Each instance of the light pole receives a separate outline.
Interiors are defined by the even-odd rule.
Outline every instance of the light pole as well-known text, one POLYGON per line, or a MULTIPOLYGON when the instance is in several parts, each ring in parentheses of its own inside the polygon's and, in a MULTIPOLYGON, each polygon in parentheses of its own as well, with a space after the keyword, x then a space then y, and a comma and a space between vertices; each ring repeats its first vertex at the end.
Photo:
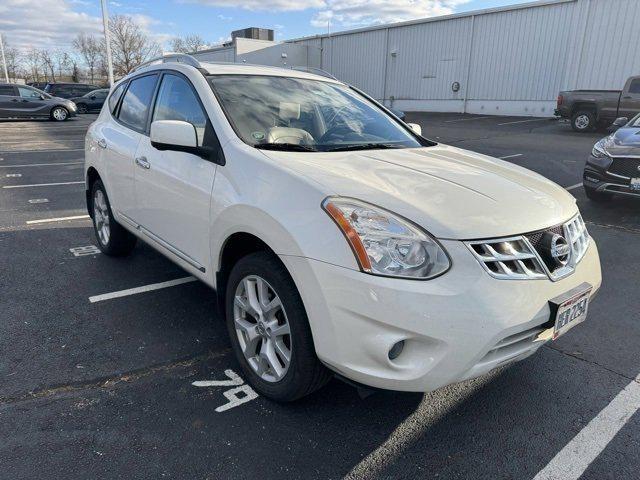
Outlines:
POLYGON ((7 68, 5 55, 3 43, 2 39, 2 35, 0 32, 0 50, 2 58, 3 67, 6 83, 9 83, 8 71, 7 68))
POLYGON ((106 0, 101 0, 104 33, 105 39, 107 62, 108 74, 108 78, 110 87, 113 86, 114 81, 113 74, 113 67, 111 50, 109 34, 108 15, 106 0))

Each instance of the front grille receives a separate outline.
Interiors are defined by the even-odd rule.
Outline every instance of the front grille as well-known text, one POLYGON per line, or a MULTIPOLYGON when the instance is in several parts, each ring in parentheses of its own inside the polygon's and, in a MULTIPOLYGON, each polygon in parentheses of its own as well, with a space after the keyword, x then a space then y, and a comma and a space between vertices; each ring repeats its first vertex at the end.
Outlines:
POLYGON ((640 177, 640 158, 614 158, 608 172, 618 175, 631 178, 635 178, 640 177))
POLYGON ((514 237, 465 242, 471 251, 486 271, 492 276, 499 279, 535 279, 548 278, 555 280, 563 278, 573 272, 585 254, 589 244, 590 238, 582 217, 578 214, 565 224, 534 232, 514 237), (542 239, 546 233, 556 234, 565 238, 570 248, 569 256, 564 266, 550 262, 548 252, 544 251, 542 239))

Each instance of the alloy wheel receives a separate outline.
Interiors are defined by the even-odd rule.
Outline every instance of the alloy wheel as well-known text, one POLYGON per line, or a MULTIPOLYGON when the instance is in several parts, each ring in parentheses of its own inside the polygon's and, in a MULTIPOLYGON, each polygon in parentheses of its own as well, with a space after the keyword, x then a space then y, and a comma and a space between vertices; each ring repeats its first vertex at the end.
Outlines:
POLYGON ((247 362, 255 373, 264 381, 273 383, 282 379, 287 372, 291 361, 292 341, 290 326, 284 307, 279 296, 270 284, 260 276, 251 275, 243 278, 236 288, 234 300, 234 324, 237 337, 242 351, 247 362))
POLYGON ((110 237, 110 225, 109 214, 105 196, 102 190, 97 189, 95 193, 93 201, 94 219, 96 229, 99 239, 103 246, 108 245, 110 237))
POLYGON ((52 114, 55 120, 60 121, 64 121, 67 117, 67 111, 63 108, 57 108, 53 110, 52 114))
POLYGON ((590 123, 590 119, 588 115, 583 114, 578 116, 577 116, 575 120, 575 124, 577 128, 582 130, 588 128, 590 123))

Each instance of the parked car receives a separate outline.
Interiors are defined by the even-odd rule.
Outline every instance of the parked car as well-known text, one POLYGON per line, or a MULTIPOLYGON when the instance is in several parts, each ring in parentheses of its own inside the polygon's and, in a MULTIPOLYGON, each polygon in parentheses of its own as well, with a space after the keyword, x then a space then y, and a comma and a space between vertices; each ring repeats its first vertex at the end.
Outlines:
POLYGON ((595 201, 608 201, 616 194, 640 196, 640 113, 630 121, 625 116, 614 121, 614 126, 619 127, 616 132, 596 143, 586 163, 583 175, 583 184, 587 197, 595 201))
POLYGON ((79 97, 74 97, 70 99, 77 105, 78 113, 86 113, 98 111, 101 109, 109 92, 109 89, 100 89, 91 91, 84 95, 79 97))
POLYGON ((94 85, 78 83, 47 83, 43 90, 50 95, 68 99, 81 96, 94 90, 100 89, 100 87, 94 85))
POLYGON ((140 238, 215 290, 230 335, 232 347, 247 382, 260 394, 281 401, 295 400, 319 388, 335 373, 352 381, 380 388, 422 392, 481 375, 495 368, 526 357, 585 319, 589 302, 601 285, 600 259, 573 198, 566 190, 537 174, 510 163, 422 138, 418 125, 406 124, 370 97, 337 80, 293 70, 237 64, 203 64, 188 56, 177 54, 140 67, 117 84, 86 136, 85 169, 87 204, 100 250, 111 256, 127 256, 140 238))
POLYGON ((616 118, 623 117, 630 118, 640 112, 640 76, 635 76, 628 79, 623 90, 584 90, 562 91, 558 97, 555 115, 564 118, 570 119, 573 130, 580 132, 592 131, 597 126, 609 127, 616 118))
POLYGON ((40 90, 43 90, 47 84, 49 82, 30 82, 26 84, 29 86, 31 86, 40 90))
POLYGON ((34 117, 42 116, 49 117, 53 120, 60 121, 64 121, 76 114, 76 106, 72 101, 65 99, 54 97, 40 90, 26 85, 0 84, 0 117, 5 118, 34 117))

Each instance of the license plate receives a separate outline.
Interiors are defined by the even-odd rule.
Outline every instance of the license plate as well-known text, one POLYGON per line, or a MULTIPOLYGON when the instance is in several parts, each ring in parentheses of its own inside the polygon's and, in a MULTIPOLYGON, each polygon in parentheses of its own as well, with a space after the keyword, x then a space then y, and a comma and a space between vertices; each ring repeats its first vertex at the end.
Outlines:
POLYGON ((630 182, 630 189, 636 191, 640 191, 640 178, 632 178, 630 182))
POLYGON ((555 321, 553 335, 554 340, 572 328, 586 319, 588 306, 589 301, 592 289, 591 285, 585 283, 572 290, 566 294, 551 301, 551 304, 556 307, 555 321))

